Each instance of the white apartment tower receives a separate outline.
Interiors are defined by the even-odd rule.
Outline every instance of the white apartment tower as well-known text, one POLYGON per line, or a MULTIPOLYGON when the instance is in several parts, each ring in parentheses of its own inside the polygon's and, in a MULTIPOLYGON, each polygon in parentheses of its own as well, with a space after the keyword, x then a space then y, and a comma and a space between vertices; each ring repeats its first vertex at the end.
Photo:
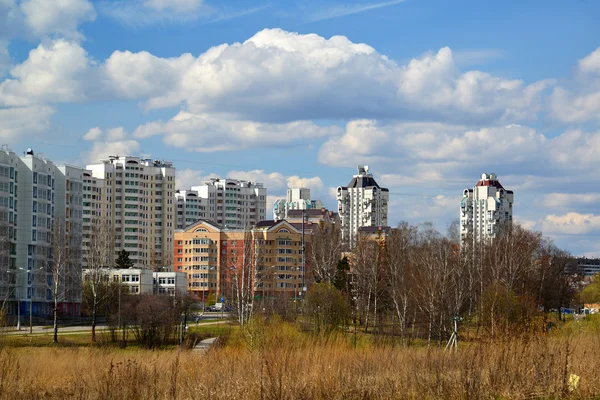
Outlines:
POLYGON ((2 235, 0 286, 0 296, 9 303, 9 313, 14 314, 18 306, 23 315, 49 315, 52 311, 53 276, 51 267, 53 252, 53 231, 64 235, 70 251, 74 255, 61 275, 60 291, 59 295, 61 312, 68 315, 79 315, 81 300, 81 263, 76 255, 81 254, 82 198, 82 169, 76 167, 66 166, 57 167, 49 160, 29 149, 21 157, 4 147, 0 151, 0 231, 2 235), (63 228, 59 231, 55 228, 59 222, 63 228))
POLYGON ((213 178, 209 181, 204 182, 199 186, 192 186, 190 190, 179 190, 175 195, 177 206, 177 229, 183 229, 201 219, 211 220, 229 229, 247 229, 266 219, 266 203, 267 189, 260 183, 231 179, 213 178))
POLYGON ((512 218, 514 195, 512 191, 504 189, 498 180, 496 174, 492 173, 488 174, 484 173, 473 189, 465 189, 463 192, 463 197, 461 201, 460 216, 460 225, 461 243, 468 239, 472 236, 473 243, 486 239, 490 239, 495 237, 499 230, 501 225, 507 223, 512 223, 512 218))
POLYGON ((306 188, 291 188, 287 190, 286 198, 276 200, 273 205, 273 215, 275 220, 281 220, 288 219, 288 210, 295 210, 320 209, 324 207, 322 202, 318 200, 310 200, 310 189, 306 188))
POLYGON ((353 178, 347 186, 341 186, 337 188, 338 211, 341 222, 341 228, 342 238, 347 244, 354 245, 359 228, 369 226, 388 226, 388 212, 389 190, 379 186, 369 171, 368 166, 358 166, 358 174, 353 176, 353 178))
POLYGON ((171 269, 173 261, 173 235, 176 223, 176 217, 174 201, 175 183, 175 167, 169 162, 129 156, 113 156, 97 164, 87 165, 85 180, 85 203, 84 212, 86 216, 84 227, 89 234, 91 223, 95 219, 112 227, 115 240, 115 260, 122 249, 127 250, 135 268, 171 269))

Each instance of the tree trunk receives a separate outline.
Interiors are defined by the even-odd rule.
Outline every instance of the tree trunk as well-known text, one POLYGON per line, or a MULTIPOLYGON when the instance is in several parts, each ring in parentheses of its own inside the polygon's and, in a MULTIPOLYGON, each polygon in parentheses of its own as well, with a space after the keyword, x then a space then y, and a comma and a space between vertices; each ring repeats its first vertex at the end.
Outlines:
POLYGON ((96 325, 97 305, 97 300, 95 295, 94 297, 92 311, 92 334, 91 341, 94 342, 96 341, 96 325))
POLYGON ((57 299, 55 296, 54 305, 53 315, 54 319, 54 324, 53 326, 54 330, 53 343, 58 343, 58 320, 57 318, 58 314, 58 310, 57 306, 58 302, 57 303, 57 299))

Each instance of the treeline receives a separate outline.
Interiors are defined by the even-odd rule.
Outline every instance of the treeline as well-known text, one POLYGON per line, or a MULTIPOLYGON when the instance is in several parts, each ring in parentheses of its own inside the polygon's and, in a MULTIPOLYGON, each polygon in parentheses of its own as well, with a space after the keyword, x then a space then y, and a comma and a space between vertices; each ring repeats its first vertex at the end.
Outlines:
POLYGON ((339 244, 339 231, 320 229, 315 233, 310 261, 315 283, 307 294, 306 311, 316 329, 344 325, 376 333, 398 335, 405 344, 418 337, 426 339, 428 343, 447 340, 451 333, 451 319, 457 318, 469 327, 468 334, 494 336, 526 330, 545 329, 545 312, 570 305, 577 290, 575 277, 569 274, 570 256, 539 233, 530 231, 518 225, 504 226, 492 241, 477 243, 467 239, 462 247, 459 242, 458 223, 454 224, 445 235, 435 230, 431 224, 415 225, 401 223, 387 234, 359 238, 352 250, 346 253, 339 244))

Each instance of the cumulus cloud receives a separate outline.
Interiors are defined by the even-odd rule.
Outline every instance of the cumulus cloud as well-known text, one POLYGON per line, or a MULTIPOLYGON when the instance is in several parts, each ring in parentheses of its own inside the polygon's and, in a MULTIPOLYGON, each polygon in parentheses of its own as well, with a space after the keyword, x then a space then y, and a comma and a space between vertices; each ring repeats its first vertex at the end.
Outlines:
POLYGON ((98 127, 94 127, 89 130, 83 137, 84 140, 89 141, 95 141, 99 139, 103 135, 103 131, 98 127))
POLYGON ((479 176, 481 167, 502 172, 506 175, 531 175, 533 180, 540 176, 556 179, 567 176, 573 181, 573 174, 579 175, 579 180, 595 176, 598 169, 594 160, 600 152, 600 131, 587 132, 579 130, 568 130, 554 137, 537 132, 534 128, 513 124, 505 126, 474 129, 453 125, 424 123, 383 123, 371 120, 349 121, 343 135, 333 137, 324 143, 319 152, 319 161, 327 165, 352 167, 358 164, 377 162, 386 171, 389 178, 402 184, 458 179, 466 175, 479 176))
POLYGON ((543 205, 550 208, 579 208, 597 207, 597 204, 600 203, 600 193, 550 193, 544 196, 543 205))
POLYGON ((96 13, 94 8, 90 1, 86 0, 23 0, 19 5, 24 17, 24 22, 28 29, 34 37, 42 37, 48 34, 54 34, 69 38, 82 38, 81 34, 76 30, 81 23, 93 21, 96 17, 96 13))
POLYGON ((593 214, 582 214, 574 212, 570 212, 563 215, 548 215, 542 223, 544 232, 565 234, 570 235, 580 235, 600 231, 600 216, 593 214))
POLYGON ((600 48, 598 48, 579 61, 575 75, 573 79, 554 89, 549 100, 549 107, 552 118, 568 123, 580 123, 595 120, 600 120, 600 48))
POLYGON ((0 83, 0 106, 23 106, 37 104, 64 102, 74 102, 86 100, 90 94, 89 89, 93 81, 93 71, 90 70, 91 64, 86 52, 79 44, 61 39, 41 44, 36 48, 30 51, 29 56, 24 62, 14 67, 10 72, 12 78, 0 83))
POLYGON ((4 140, 12 140, 20 137, 42 133, 50 126, 50 119, 55 111, 52 107, 44 106, 31 106, 27 107, 19 107, 4 109, 0 109, 0 137, 4 140))
POLYGON ((319 118, 400 118, 488 123, 496 121, 532 119, 539 110, 539 97, 548 82, 538 82, 528 85, 518 80, 508 80, 478 71, 460 72, 448 47, 416 58, 405 65, 399 65, 366 44, 354 43, 340 35, 327 39, 314 34, 297 34, 278 29, 264 29, 244 42, 213 47, 197 57, 186 54, 173 58, 160 58, 147 53, 115 52, 103 63, 92 61, 77 43, 60 40, 41 45, 30 53, 29 59, 11 71, 12 79, 4 83, 0 101, 24 104, 44 99, 54 102, 91 101, 99 98, 140 99, 149 109, 184 105, 186 111, 194 115, 219 114, 221 118, 269 122, 286 122, 319 118), (35 90, 27 82, 41 78, 42 86, 35 90))
POLYGON ((207 181, 214 177, 215 179, 219 175, 212 173, 206 173, 200 170, 184 169, 181 170, 177 169, 176 172, 176 188, 179 190, 189 190, 193 186, 199 186, 202 182, 207 181))
POLYGON ((102 141, 94 141, 90 150, 82 155, 83 160, 88 163, 95 163, 101 160, 106 159, 110 156, 115 155, 139 155, 141 146, 136 140, 123 140, 114 142, 102 141))
POLYGON ((241 120, 228 120, 205 114, 193 114, 182 111, 169 121, 165 122, 151 122, 140 126, 134 131, 134 136, 138 138, 146 138, 157 135, 163 135, 164 142, 172 146, 183 148, 189 151, 208 152, 261 147, 287 147, 296 145, 312 139, 328 136, 341 132, 338 127, 323 127, 308 121, 299 121, 287 123, 265 123, 241 120))

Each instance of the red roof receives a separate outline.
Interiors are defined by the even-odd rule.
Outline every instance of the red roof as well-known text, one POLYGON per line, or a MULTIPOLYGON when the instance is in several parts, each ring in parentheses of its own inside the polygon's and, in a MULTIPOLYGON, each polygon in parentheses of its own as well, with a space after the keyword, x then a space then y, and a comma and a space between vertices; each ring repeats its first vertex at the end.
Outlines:
POLYGON ((476 186, 493 186, 500 189, 503 189, 503 187, 498 180, 479 180, 476 186))

